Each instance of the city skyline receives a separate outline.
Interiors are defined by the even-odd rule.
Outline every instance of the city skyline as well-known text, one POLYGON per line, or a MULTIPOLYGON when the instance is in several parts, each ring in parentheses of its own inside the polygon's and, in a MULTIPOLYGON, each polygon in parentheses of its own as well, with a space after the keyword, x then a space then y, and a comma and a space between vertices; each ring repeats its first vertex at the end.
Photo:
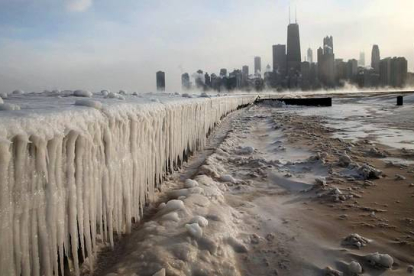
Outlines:
MULTIPOLYGON (((218 8, 216 4, 195 4, 187 1, 177 2, 176 12, 169 16, 160 1, 137 4, 126 0, 129 11, 107 1, 65 1, 66 6, 61 7, 49 0, 37 1, 20 0, 16 1, 5 1, 0 4, 2 12, 0 48, 2 52, 1 58, 0 79, 6 91, 13 89, 36 90, 57 88, 68 89, 122 89, 142 92, 155 91, 154 72, 160 70, 166 72, 167 91, 180 90, 182 72, 195 72, 200 68, 207 72, 219 72, 220 67, 232 70, 247 65, 253 69, 253 58, 260 55, 263 71, 267 64, 272 64, 272 45, 285 44, 289 1, 258 1, 254 3, 229 1, 218 8), (56 27, 49 26, 58 15, 64 18, 56 27), (25 21, 11 18, 14 13, 20 12, 25 21), (228 30, 232 30, 243 21, 242 27, 233 34, 228 30), (166 18, 158 23, 151 21, 162 17, 166 18), (187 13, 180 11, 182 7, 187 7, 187 13), (35 17, 36 12, 40 13, 44 18, 35 17), (249 23, 244 23, 244 18, 248 19, 249 23), (138 16, 142 19, 133 19, 138 16)), ((366 53, 366 65, 371 64, 370 55, 373 44, 378 44, 381 50, 381 58, 403 56, 408 59, 409 70, 413 71, 414 59, 414 43, 411 35, 406 35, 414 22, 408 15, 409 8, 414 8, 413 2, 403 0, 398 7, 390 1, 367 1, 363 3, 332 1, 324 4, 324 10, 317 9, 322 1, 302 1, 291 2, 296 6, 301 39, 301 58, 310 47, 315 54, 324 36, 331 35, 335 38, 335 56, 345 59, 358 59, 361 51, 366 53), (394 13, 402 15, 392 19, 394 13), (384 27, 382 21, 388 23, 384 27)))

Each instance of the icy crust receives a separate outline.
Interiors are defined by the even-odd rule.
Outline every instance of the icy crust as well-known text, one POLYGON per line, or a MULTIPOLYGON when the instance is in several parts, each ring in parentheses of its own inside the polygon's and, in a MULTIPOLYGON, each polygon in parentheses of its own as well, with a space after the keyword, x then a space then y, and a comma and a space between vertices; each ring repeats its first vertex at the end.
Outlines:
MULTIPOLYGON (((167 275, 183 276, 188 275, 215 275, 236 276, 241 275, 236 262, 237 254, 248 252, 243 240, 239 239, 238 224, 242 224, 241 214, 226 203, 223 193, 228 189, 226 185, 216 181, 206 175, 197 175, 195 179, 187 182, 197 183, 196 185, 202 192, 191 193, 179 200, 174 196, 168 202, 160 204, 154 219, 144 224, 142 228, 130 239, 124 255, 115 267, 110 268, 106 275, 133 275, 137 272, 143 276, 153 276, 162 271, 167 275)), ((210 166, 211 170, 215 170, 214 166, 210 166)))
MULTIPOLYGON (((152 102, 147 99, 126 102, 92 98, 103 103, 101 109, 88 100, 75 103, 79 99, 72 96, 65 98, 16 94, 8 97, 7 102, 22 105, 22 110, 6 111, 0 115, 0 218, 2 224, 0 231, 0 268, 3 275, 53 275, 63 268, 64 257, 69 255, 74 274, 79 274, 78 245, 82 256, 89 257, 92 263, 98 240, 113 245, 113 233, 128 233, 131 228, 131 219, 139 220, 145 201, 153 200, 155 188, 162 182, 163 177, 186 152, 204 148, 207 132, 226 114, 242 105, 255 101, 255 95, 213 98, 185 99, 181 97, 174 99, 160 98, 160 102, 152 102)), ((177 219, 173 214, 170 221, 177 219)))

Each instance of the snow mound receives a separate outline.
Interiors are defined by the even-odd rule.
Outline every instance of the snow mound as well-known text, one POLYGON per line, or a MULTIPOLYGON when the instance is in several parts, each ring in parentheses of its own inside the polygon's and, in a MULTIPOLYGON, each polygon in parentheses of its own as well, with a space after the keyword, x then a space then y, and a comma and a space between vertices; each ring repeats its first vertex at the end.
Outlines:
POLYGON ((105 97, 109 95, 108 94, 111 92, 108 90, 101 90, 101 94, 105 97))
POLYGON ((358 262, 354 261, 353 261, 348 265, 348 269, 351 274, 361 274, 363 270, 362 271, 362 267, 358 262))
POLYGON ((182 97, 187 98, 192 98, 192 96, 191 95, 187 93, 183 93, 182 96, 182 97))
POLYGON ((195 223, 196 223, 200 226, 204 228, 204 227, 208 226, 208 221, 205 217, 201 216, 197 216, 193 217, 190 221, 190 224, 195 223))
POLYGON ((123 90, 120 90, 118 93, 118 94, 123 95, 127 95, 128 94, 127 91, 123 90))
POLYGON ((0 111, 13 111, 20 110, 20 106, 13 104, 4 103, 0 103, 0 111))
POLYGON ((99 110, 103 109, 101 108, 103 107, 101 102, 97 101, 83 99, 81 100, 77 100, 75 103, 76 106, 82 106, 94 108, 99 110))
POLYGON ((75 90, 73 93, 74 96, 79 97, 87 97, 91 98, 93 95, 90 91, 82 90, 75 90))
POLYGON ((202 229, 198 223, 193 223, 189 224, 186 224, 185 227, 188 233, 193 237, 197 239, 199 239, 201 238, 203 234, 203 230, 202 229))
POLYGON ((6 99, 8 96, 8 94, 3 92, 0 93, 0 98, 6 99))
POLYGON ((4 102, 1 96, 0 98, 0 104, 3 104, 4 102))
POLYGON ((204 92, 200 94, 200 97, 205 98, 211 97, 205 92, 204 92))
POLYGON ((375 253, 369 254, 365 256, 369 264, 375 267, 384 268, 391 268, 394 262, 393 258, 390 255, 386 254, 381 254, 377 252, 375 253))
POLYGON ((187 179, 184 184, 184 187, 187 188, 193 188, 199 185, 197 181, 191 179, 187 179))
POLYGON ((15 90, 11 93, 15 95, 21 95, 26 93, 22 90, 15 90))
POLYGON ((108 98, 113 99, 125 100, 125 98, 123 96, 113 92, 111 92, 104 98, 108 98))

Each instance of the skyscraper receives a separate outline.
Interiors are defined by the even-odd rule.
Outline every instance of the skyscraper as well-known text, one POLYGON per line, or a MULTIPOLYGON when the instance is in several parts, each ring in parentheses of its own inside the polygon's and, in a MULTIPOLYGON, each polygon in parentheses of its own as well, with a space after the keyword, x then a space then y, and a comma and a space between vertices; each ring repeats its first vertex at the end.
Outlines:
POLYGON ((360 56, 359 58, 358 65, 364 67, 365 65, 365 54, 364 52, 360 52, 360 56))
POLYGON ((313 62, 313 52, 311 48, 308 48, 307 53, 307 60, 311 65, 313 62))
POLYGON ((289 76, 298 72, 300 72, 301 66, 301 51, 300 44, 299 25, 296 23, 292 23, 288 25, 287 40, 287 69, 289 76))
POLYGON ((328 36, 323 39, 323 49, 321 48, 318 49, 318 77, 320 81, 324 86, 331 87, 335 85, 335 56, 333 52, 333 40, 332 36, 328 36))
POLYGON ((188 73, 183 73, 185 74, 182 74, 181 78, 182 84, 182 88, 183 90, 187 90, 191 88, 190 77, 188 73))
POLYGON ((158 71, 156 74, 156 79, 157 91, 165 91, 165 73, 161 71, 158 71))
POLYGON ((323 41, 323 45, 324 53, 327 54, 332 54, 334 53, 333 44, 333 38, 332 36, 328 36, 326 37, 325 37, 323 41))
POLYGON ((378 45, 373 45, 371 57, 371 66, 374 70, 375 72, 379 72, 380 62, 380 51, 378 45))
POLYGON ((255 75, 260 75, 261 71, 261 58, 259 57, 255 57, 254 60, 254 71, 255 75))
POLYGON ((280 75, 285 76, 286 74, 286 63, 287 59, 286 52, 286 45, 282 45, 278 44, 279 45, 273 45, 273 70, 274 72, 278 72, 280 75))

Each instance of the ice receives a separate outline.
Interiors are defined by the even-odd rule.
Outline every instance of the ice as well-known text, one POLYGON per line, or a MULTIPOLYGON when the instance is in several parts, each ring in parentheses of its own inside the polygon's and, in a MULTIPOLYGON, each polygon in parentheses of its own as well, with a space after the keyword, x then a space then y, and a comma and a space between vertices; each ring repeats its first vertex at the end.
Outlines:
POLYGON ((233 176, 229 175, 222 175, 220 178, 221 181, 226 182, 233 183, 233 184, 237 182, 234 178, 233 176))
MULTIPOLYGON (((160 103, 150 101, 148 96, 137 97, 126 94, 127 101, 114 101, 96 93, 93 100, 102 103, 102 109, 82 108, 73 104, 78 100, 69 89, 55 96, 42 93, 12 94, 2 106, 20 106, 22 110, 2 110, 0 117, 0 222, 0 266, 4 275, 52 275, 63 274, 64 262, 68 261, 75 275, 80 275, 78 260, 88 258, 88 263, 92 264, 99 243, 114 245, 114 234, 130 233, 132 227, 131 222, 141 220, 145 204, 154 199, 156 190, 161 184, 167 173, 184 160, 184 154, 205 148, 207 134, 225 115, 243 105, 251 103, 256 99, 255 95, 187 99, 170 95, 150 95, 161 99, 160 103)), ((185 200, 186 204, 211 206, 207 198, 217 199, 221 196, 219 188, 202 185, 201 190, 190 189, 191 192, 201 192, 207 195, 191 194, 185 200)), ((176 211, 180 216, 188 211, 182 201, 169 201, 159 212, 159 217, 176 211)), ((161 225, 154 225, 155 231, 163 231, 161 225)), ((185 220, 189 221, 193 216, 203 214, 195 214, 185 220)))
POLYGON ((74 92, 74 96, 79 97, 87 97, 91 98, 93 95, 90 91, 82 90, 75 90, 74 92))
POLYGON ((364 257, 367 259, 367 260, 371 265, 376 267, 391 268, 394 262, 393 258, 390 255, 386 254, 381 254, 377 252, 375 253, 369 254, 364 257))
POLYGON ((187 188, 192 188, 198 186, 198 182, 194 180, 190 179, 187 179, 184 184, 184 187, 187 188))
POLYGON ((166 272, 164 268, 154 274, 152 275, 155 276, 165 276, 166 274, 166 272))
POLYGON ((354 261, 353 261, 349 264, 348 268, 350 273, 354 275, 357 274, 361 274, 362 272, 362 267, 358 262, 354 261))
POLYGON ((0 104, 3 104, 4 102, 1 96, 0 98, 0 104))
POLYGON ((77 100, 75 103, 75 105, 80 106, 84 106, 94 108, 99 110, 102 109, 102 103, 98 101, 86 100, 77 100))
POLYGON ((26 93, 22 90, 15 90, 11 93, 15 95, 21 95, 26 93))
POLYGON ((193 223, 189 224, 186 224, 185 227, 186 228, 188 233, 193 237, 197 239, 201 238, 203 234, 203 230, 202 229, 198 223, 193 223))
POLYGON ((14 104, 2 103, 0 101, 0 111, 11 111, 20 110, 20 106, 14 104))
POLYGON ((200 227, 204 227, 208 226, 208 221, 205 217, 201 216, 196 216, 191 219, 190 223, 197 223, 200 227))
POLYGON ((3 92, 0 92, 0 98, 4 99, 8 98, 8 94, 3 92))

